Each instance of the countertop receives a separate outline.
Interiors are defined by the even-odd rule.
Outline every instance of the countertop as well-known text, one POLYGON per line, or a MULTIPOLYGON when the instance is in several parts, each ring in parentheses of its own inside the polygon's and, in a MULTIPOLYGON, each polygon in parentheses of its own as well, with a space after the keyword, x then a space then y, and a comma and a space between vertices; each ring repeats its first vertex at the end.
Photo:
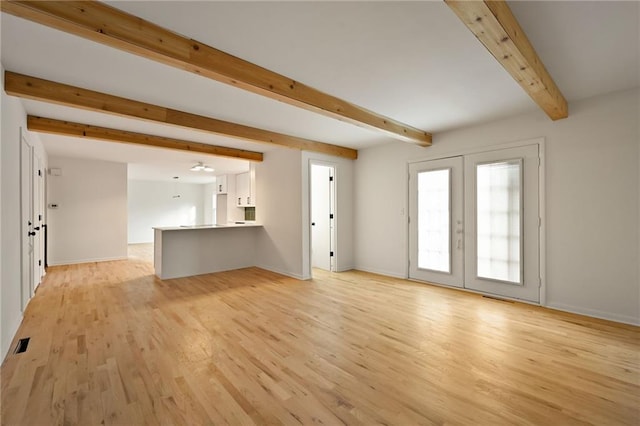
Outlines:
POLYGON ((194 230, 213 229, 235 228, 258 227, 263 226, 251 221, 242 222, 242 223, 238 222, 225 224, 205 225, 195 225, 171 227, 153 227, 154 230, 165 231, 194 230))

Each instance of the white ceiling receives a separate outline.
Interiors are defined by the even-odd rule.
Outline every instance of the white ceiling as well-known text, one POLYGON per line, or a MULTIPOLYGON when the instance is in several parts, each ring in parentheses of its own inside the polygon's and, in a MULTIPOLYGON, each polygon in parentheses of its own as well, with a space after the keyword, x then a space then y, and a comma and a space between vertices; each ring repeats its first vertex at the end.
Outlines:
MULTIPOLYGON (((121 9, 366 108, 433 133, 437 143, 437 132, 539 109, 443 2, 199 2, 193 1, 129 2, 108 2, 121 9)), ((384 135, 291 106, 2 13, 2 65, 9 70, 186 111, 325 142, 360 149, 392 141, 384 135)), ((640 85, 639 8, 638 2, 520 1, 509 4, 565 97, 571 101, 640 85)), ((184 129, 25 100, 25 108, 31 114, 264 152, 270 146, 184 129)), ((130 146, 41 135, 47 150, 56 155, 84 155, 117 161, 162 164, 169 157, 185 165, 197 160, 213 163, 215 158, 183 157, 173 151, 151 150, 155 153, 136 158, 130 146)), ((234 165, 219 165, 220 170, 233 170, 234 165)))

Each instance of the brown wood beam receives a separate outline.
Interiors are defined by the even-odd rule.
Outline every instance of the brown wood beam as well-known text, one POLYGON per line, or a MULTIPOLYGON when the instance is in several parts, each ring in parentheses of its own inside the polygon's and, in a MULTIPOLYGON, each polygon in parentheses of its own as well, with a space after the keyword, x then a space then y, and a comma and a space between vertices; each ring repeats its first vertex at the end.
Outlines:
POLYGON ((263 153, 213 145, 170 138, 133 132, 84 124, 28 115, 27 120, 27 128, 31 131, 83 138, 148 146, 153 147, 192 152, 210 155, 241 159, 257 162, 263 161, 263 153))
POLYGON ((24 98, 54 103, 67 106, 128 117, 153 121, 257 142, 261 142, 291 148, 316 152, 352 159, 357 159, 357 150, 282 134, 270 131, 180 111, 72 86, 64 84, 6 71, 5 76, 5 90, 7 94, 24 98))
POLYGON ((552 120, 562 119, 568 117, 568 107, 567 102, 543 64, 532 45, 505 1, 489 1, 445 0, 447 4, 480 41, 552 120))
POLYGON ((197 41, 190 39, 103 3, 94 1, 9 1, 3 0, 0 4, 3 12, 17 16, 153 60, 172 66, 299 107, 384 133, 394 138, 424 146, 431 146, 431 134, 320 91, 285 76, 266 69, 197 41))

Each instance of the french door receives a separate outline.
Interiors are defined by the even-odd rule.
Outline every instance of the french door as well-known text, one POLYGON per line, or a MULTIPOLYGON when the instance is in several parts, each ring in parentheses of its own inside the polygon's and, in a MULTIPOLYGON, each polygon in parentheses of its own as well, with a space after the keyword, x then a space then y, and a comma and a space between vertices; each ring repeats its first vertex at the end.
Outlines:
POLYGON ((539 148, 535 145, 504 149, 410 164, 409 277, 415 279, 464 288, 491 294, 534 302, 540 302, 539 221, 539 148))
POLYGON ((463 157, 453 157, 410 164, 410 214, 409 219, 410 245, 409 274, 411 278, 463 288, 464 281, 463 196, 463 157))

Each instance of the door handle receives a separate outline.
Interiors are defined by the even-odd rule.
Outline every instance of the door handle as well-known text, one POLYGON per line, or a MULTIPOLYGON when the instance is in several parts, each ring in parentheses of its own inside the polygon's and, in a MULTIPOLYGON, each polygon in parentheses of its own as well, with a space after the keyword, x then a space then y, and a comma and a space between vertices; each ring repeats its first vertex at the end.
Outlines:
POLYGON ((315 226, 315 222, 312 222, 311 225, 314 226, 315 226))
POLYGON ((40 227, 35 227, 33 228, 35 231, 39 231, 40 229, 40 227))
POLYGON ((36 234, 36 232, 28 232, 28 236, 35 236, 36 234))

